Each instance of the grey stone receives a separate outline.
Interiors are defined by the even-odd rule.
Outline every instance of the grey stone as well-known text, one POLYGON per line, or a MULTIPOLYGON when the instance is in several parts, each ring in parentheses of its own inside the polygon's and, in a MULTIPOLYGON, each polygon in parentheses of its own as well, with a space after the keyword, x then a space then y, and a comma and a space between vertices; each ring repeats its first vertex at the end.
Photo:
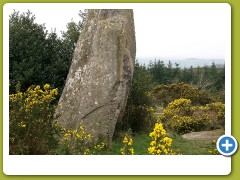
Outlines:
POLYGON ((79 39, 77 43, 69 73, 66 82, 63 92, 59 101, 59 106, 56 113, 59 117, 58 120, 61 125, 66 128, 77 128, 81 123, 86 129, 87 133, 91 133, 96 141, 100 140, 107 143, 111 143, 115 128, 116 122, 121 120, 124 112, 133 74, 136 50, 135 34, 133 14, 133 10, 119 9, 100 9, 96 10, 88 10, 88 15, 79 39))

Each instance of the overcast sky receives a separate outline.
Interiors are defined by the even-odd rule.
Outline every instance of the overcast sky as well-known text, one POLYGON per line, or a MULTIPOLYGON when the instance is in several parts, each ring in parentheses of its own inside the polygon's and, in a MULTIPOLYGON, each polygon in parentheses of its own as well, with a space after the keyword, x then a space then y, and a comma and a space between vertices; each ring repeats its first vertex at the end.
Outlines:
POLYGON ((80 9, 95 8, 99 9, 106 8, 120 8, 118 9, 130 8, 134 8, 134 15, 136 36, 137 48, 137 58, 147 57, 183 59, 184 58, 225 59, 227 42, 229 40, 230 26, 230 6, 227 4, 194 4, 165 4, 161 3, 155 4, 122 4, 118 5, 94 4, 89 5, 83 4, 32 4, 21 4, 8 4, 6 8, 8 13, 12 13, 14 9, 21 12, 25 12, 29 9, 32 13, 36 15, 36 22, 42 24, 44 23, 48 30, 55 29, 60 35, 60 31, 66 30, 66 24, 72 20, 77 21, 80 19, 78 13, 80 9))

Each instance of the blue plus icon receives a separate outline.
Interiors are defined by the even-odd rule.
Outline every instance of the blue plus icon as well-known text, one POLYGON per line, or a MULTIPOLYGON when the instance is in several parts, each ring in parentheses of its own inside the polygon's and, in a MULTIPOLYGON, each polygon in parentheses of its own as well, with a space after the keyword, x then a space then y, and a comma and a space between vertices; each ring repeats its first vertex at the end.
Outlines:
POLYGON ((217 148, 220 153, 225 156, 230 156, 236 152, 238 144, 235 138, 231 136, 227 136, 225 135, 223 136, 222 136, 218 139, 217 144, 217 148))

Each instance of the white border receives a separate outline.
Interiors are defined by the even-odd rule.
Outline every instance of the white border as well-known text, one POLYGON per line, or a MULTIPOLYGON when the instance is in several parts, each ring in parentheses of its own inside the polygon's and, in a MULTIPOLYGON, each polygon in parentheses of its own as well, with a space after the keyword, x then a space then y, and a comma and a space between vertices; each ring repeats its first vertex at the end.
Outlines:
MULTIPOLYGON (((13 155, 9 155, 9 82, 9 21, 8 16, 12 6, 24 6, 28 5, 43 6, 43 3, 9 3, 4 5, 3 10, 3 65, 3 120, 3 170, 5 174, 10 175, 228 175, 231 171, 231 158, 218 155, 196 155, 156 156, 144 155, 126 156, 112 155, 74 156, 76 155, 64 156, 47 155, 29 156, 25 155, 21 156, 13 155)), ((227 14, 227 22, 228 32, 226 36, 225 80, 226 84, 225 89, 226 121, 225 130, 226 135, 231 135, 231 8, 229 4, 225 3, 186 3, 182 4, 178 3, 153 3, 149 4, 145 3, 119 3, 98 3, 81 3, 81 6, 90 9, 106 9, 113 8, 124 9, 147 8, 157 8, 160 4, 166 6, 202 6, 223 7, 227 14)), ((73 3, 69 4, 59 3, 60 4, 47 3, 55 7, 74 5, 73 3)))
POLYGON ((60 175, 204 175, 225 175, 230 173, 231 169, 231 159, 220 155, 197 155, 193 156, 187 155, 164 156, 144 155, 125 156, 117 155, 82 155, 78 156, 76 155, 54 156, 44 155, 34 156, 28 155, 30 156, 8 156, 7 161, 4 159, 4 173, 10 175, 60 175))

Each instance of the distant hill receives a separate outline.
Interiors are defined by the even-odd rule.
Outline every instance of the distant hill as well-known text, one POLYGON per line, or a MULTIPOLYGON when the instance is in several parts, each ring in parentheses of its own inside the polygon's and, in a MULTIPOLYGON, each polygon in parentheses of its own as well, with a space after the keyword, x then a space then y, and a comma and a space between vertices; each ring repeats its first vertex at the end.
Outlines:
POLYGON ((155 59, 158 60, 160 59, 162 61, 167 65, 170 60, 173 64, 174 65, 175 63, 179 64, 180 69, 181 68, 185 68, 184 67, 188 68, 192 66, 193 67, 198 67, 211 66, 213 62, 214 62, 216 66, 220 68, 224 67, 225 61, 224 59, 208 59, 192 58, 182 59, 176 60, 178 59, 173 59, 155 58, 138 58, 138 62, 140 62, 142 64, 148 65, 151 59, 153 62, 155 59))

